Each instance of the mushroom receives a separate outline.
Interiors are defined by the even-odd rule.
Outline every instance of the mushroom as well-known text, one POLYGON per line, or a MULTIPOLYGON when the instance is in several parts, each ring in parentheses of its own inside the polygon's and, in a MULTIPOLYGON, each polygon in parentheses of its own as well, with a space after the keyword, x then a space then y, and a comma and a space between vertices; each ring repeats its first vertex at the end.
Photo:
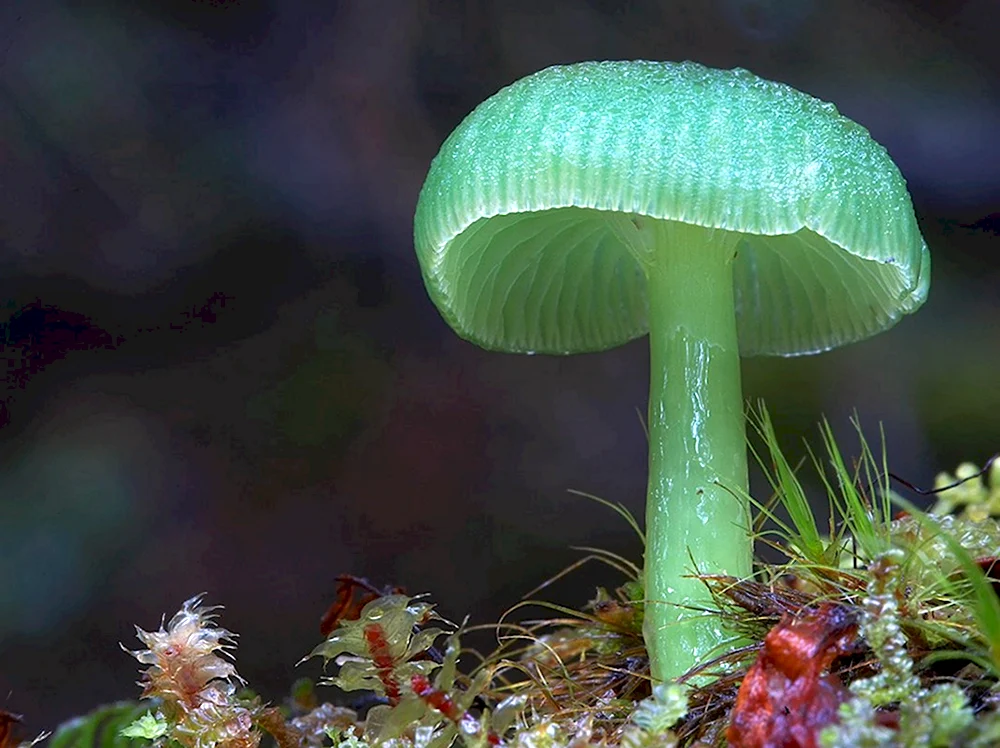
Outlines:
POLYGON ((692 62, 619 61, 553 66, 511 84, 478 106, 449 136, 430 166, 415 212, 415 245, 427 290, 445 319, 460 336, 487 349, 527 353, 567 354, 605 350, 649 333, 651 377, 648 411, 649 469, 646 521, 644 634, 655 679, 678 678, 726 639, 719 620, 701 613, 709 594, 693 572, 747 577, 752 573, 743 399, 740 382, 740 355, 810 355, 885 331, 924 302, 929 287, 929 258, 901 173, 863 127, 839 114, 833 105, 741 69, 717 71, 692 62))

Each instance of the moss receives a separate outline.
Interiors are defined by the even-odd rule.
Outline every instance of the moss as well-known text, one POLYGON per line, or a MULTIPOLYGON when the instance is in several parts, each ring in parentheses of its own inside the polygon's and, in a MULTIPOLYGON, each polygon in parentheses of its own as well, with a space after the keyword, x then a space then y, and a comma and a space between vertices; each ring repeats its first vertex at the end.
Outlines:
MULTIPOLYGON (((500 623, 497 651, 475 659, 461 648, 462 629, 437 616, 433 603, 347 577, 329 620, 329 635, 312 653, 337 670, 320 682, 373 697, 378 703, 365 714, 318 700, 312 682, 298 682, 280 710, 244 690, 232 659, 234 637, 215 624, 213 610, 194 598, 156 632, 138 631, 145 648, 133 653, 144 666, 142 703, 111 705, 61 728, 52 744, 109 748, 155 745, 194 748, 254 748, 264 740, 283 748, 343 747, 446 748, 626 746, 630 748, 723 745, 733 709, 761 708, 739 690, 747 674, 785 667, 779 659, 789 652, 800 671, 801 657, 825 658, 806 681, 788 676, 798 689, 815 684, 842 702, 830 723, 808 723, 808 734, 827 748, 878 746, 990 746, 1000 744, 1000 717, 995 696, 1000 680, 1000 607, 988 561, 1000 555, 1000 529, 993 512, 1000 471, 995 466, 985 481, 976 482, 982 472, 967 466, 939 478, 938 514, 919 513, 891 492, 886 462, 862 441, 858 459, 846 461, 828 426, 823 428, 824 454, 812 456, 835 514, 829 533, 819 531, 803 486, 781 451, 765 411, 755 421, 764 442, 755 452, 772 479, 773 499, 759 502, 758 537, 788 556, 785 564, 759 565, 755 579, 703 576, 715 603, 706 614, 719 617, 733 636, 731 645, 681 679, 697 685, 659 684, 650 689, 648 659, 642 640, 643 600, 640 566, 620 556, 589 548, 587 552, 623 574, 621 586, 612 592, 603 589, 579 612, 545 603, 550 616, 528 623, 500 623), (906 515, 894 518, 895 504, 905 507, 906 515)), ((748 720, 765 732, 788 721, 779 714, 769 720, 748 720)), ((621 507, 608 504, 637 532, 638 525, 621 507)))

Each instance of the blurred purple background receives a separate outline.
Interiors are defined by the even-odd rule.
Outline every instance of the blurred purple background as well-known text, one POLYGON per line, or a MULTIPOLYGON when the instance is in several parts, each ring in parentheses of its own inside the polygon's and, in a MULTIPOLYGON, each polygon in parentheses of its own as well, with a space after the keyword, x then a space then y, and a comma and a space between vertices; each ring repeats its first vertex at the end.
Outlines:
MULTIPOLYGON (((645 442, 635 410, 645 407, 647 352, 643 340, 609 353, 561 359, 488 354, 454 338, 425 296, 411 244, 411 217, 426 167, 445 136, 479 101, 513 80, 550 64, 601 58, 693 59, 717 67, 742 66, 834 102, 886 146, 907 178, 935 265, 930 300, 921 312, 876 339, 834 353, 794 360, 746 360, 746 397, 765 397, 792 452, 826 412, 852 449, 848 418, 855 406, 874 437, 883 420, 894 470, 922 486, 962 459, 983 460, 1000 447, 1000 65, 997 2, 754 0, 449 0, 65 2, 6 0, 0 4, 0 303, 6 376, 0 450, 0 707, 25 714, 29 735, 104 701, 135 695, 136 664, 117 645, 134 645, 133 622, 148 629, 197 591, 226 606, 222 623, 240 633, 239 671, 268 698, 280 699, 291 680, 318 667, 291 668, 318 641, 317 624, 343 571, 433 594, 445 616, 488 622, 542 580, 579 556, 569 545, 599 545, 638 558, 640 549, 628 528, 604 508, 566 493, 571 487, 624 503, 641 516, 645 485, 645 442)), ((579 603, 614 576, 595 568, 577 573, 551 591, 557 599, 579 603)))

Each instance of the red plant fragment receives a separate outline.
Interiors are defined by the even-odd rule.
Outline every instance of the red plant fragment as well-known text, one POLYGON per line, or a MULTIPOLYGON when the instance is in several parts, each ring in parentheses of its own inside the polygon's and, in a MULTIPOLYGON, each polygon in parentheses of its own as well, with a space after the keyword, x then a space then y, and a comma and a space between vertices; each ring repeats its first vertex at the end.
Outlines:
POLYGON ((22 716, 4 710, 0 710, 0 748, 14 748, 17 744, 16 735, 16 725, 21 722, 22 716))
POLYGON ((397 663, 391 652, 390 644, 382 627, 378 624, 373 623, 365 626, 363 630, 366 645, 379 677, 383 685, 388 703, 393 706, 399 703, 400 697, 400 687, 393 674, 393 669, 397 663))
POLYGON ((341 621, 348 620, 357 620, 366 604, 380 597, 393 594, 406 594, 403 588, 390 586, 380 590, 365 579, 351 575, 343 574, 335 578, 338 584, 335 600, 323 615, 320 622, 320 632, 322 636, 327 637, 334 631, 341 621), (361 591, 361 595, 356 595, 357 591, 361 591))
POLYGON ((457 722, 464 714, 451 697, 444 691, 433 688, 427 676, 420 674, 414 674, 411 679, 411 686, 415 694, 428 704, 453 722, 457 722))
MULTIPOLYGON (((411 677, 411 687, 415 695, 443 715, 462 730, 463 734, 470 735, 476 734, 479 728, 477 721, 473 716, 459 707, 448 693, 442 690, 433 688, 427 676, 420 674, 416 674, 411 677)), ((502 742, 499 736, 491 730, 487 735, 487 744, 494 746, 501 746, 502 742)))
POLYGON ((856 617, 849 608, 827 602, 816 608, 806 609, 799 616, 786 615, 767 635, 757 659, 745 677, 739 690, 727 735, 730 745, 742 748, 818 748, 818 737, 823 728, 836 722, 838 708, 849 696, 849 692, 838 677, 827 671, 837 657, 855 652, 858 642, 856 617))

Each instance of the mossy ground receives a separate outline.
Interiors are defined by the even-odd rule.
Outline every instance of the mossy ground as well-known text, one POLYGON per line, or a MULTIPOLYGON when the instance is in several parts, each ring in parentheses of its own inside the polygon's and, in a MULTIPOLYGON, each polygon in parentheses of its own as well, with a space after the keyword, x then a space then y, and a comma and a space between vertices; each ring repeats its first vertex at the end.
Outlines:
MULTIPOLYGON (((281 705, 271 706, 244 688, 228 653, 233 639, 195 597, 165 627, 139 634, 145 648, 133 653, 144 666, 145 702, 110 705, 59 729, 51 739, 54 748, 175 744, 190 748, 253 748, 267 740, 285 748, 308 746, 487 747, 726 745, 728 738, 753 747, 782 736, 788 746, 1000 745, 1000 605, 992 566, 1000 555, 1000 463, 985 472, 969 464, 939 477, 936 507, 920 513, 896 494, 885 459, 861 439, 856 459, 847 460, 824 423, 822 451, 811 454, 834 518, 827 531, 820 530, 797 469, 784 456, 766 412, 761 408, 751 420, 759 437, 754 453, 772 482, 773 496, 753 502, 757 508, 756 538, 785 556, 781 564, 760 564, 755 578, 704 577, 716 604, 703 614, 724 617, 734 640, 678 683, 651 687, 642 636, 643 596, 640 565, 613 553, 588 550, 623 576, 617 590, 600 589, 579 611, 532 600, 547 611, 541 619, 514 622, 523 602, 495 625, 499 646, 487 656, 462 649, 461 636, 474 629, 445 622, 430 602, 347 577, 326 620, 330 635, 312 653, 324 659, 331 676, 318 684, 341 688, 341 705, 324 702, 315 682, 300 681, 281 705), (369 709, 350 708, 367 700, 369 709)), ((640 534, 638 526, 622 507, 613 507, 640 534)))

